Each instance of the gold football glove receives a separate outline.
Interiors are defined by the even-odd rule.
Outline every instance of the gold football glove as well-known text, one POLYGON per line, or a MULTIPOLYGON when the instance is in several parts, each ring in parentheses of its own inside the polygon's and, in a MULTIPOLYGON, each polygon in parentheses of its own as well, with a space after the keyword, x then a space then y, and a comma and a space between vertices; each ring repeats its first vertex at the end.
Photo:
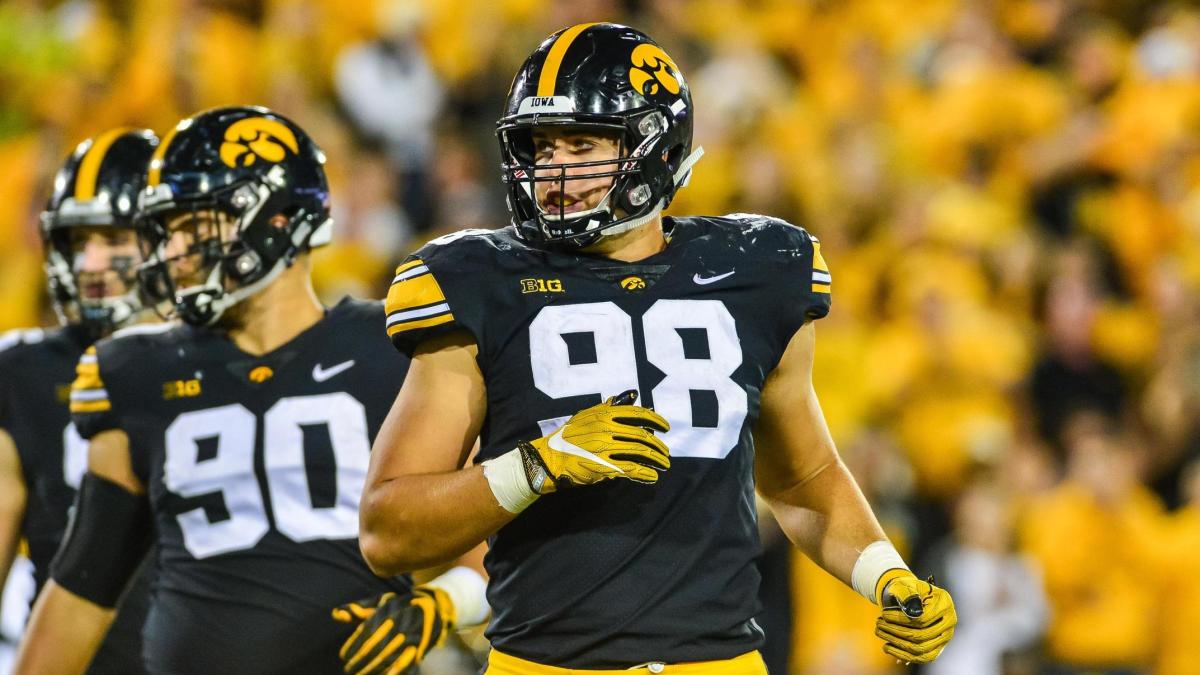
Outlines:
POLYGON ((441 644, 454 625, 455 609, 447 594, 439 588, 415 587, 411 595, 403 596, 390 592, 377 597, 345 604, 333 609, 333 618, 344 623, 362 622, 344 643, 339 653, 344 665, 344 671, 353 675, 412 675, 419 672, 418 666, 430 649, 441 644))
POLYGON ((560 428, 548 436, 518 445, 530 487, 538 494, 548 494, 564 487, 593 484, 612 479, 621 478, 643 483, 655 483, 660 472, 670 467, 669 448, 653 433, 669 431, 669 423, 654 410, 632 405, 638 396, 636 390, 629 390, 602 403, 585 409, 575 414, 560 428))
POLYGON ((876 635, 885 641, 884 652, 906 663, 930 663, 938 657, 954 634, 957 618, 953 600, 945 589, 933 585, 932 580, 922 581, 906 570, 894 570, 884 575, 882 598, 883 609, 877 622, 876 635))

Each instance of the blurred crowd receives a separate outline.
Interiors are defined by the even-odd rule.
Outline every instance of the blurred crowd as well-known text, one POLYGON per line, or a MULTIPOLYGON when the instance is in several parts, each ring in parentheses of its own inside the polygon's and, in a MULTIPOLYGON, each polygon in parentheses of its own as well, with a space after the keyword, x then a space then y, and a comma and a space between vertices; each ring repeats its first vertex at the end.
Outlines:
MULTIPOLYGON (((820 237, 835 280, 833 312, 818 325, 817 390, 838 445, 893 539, 920 573, 934 572, 956 597, 962 624, 933 673, 1200 673, 1200 242, 1200 11, 1189 3, 1085 0, 322 0, 7 0, 0 13, 0 329, 47 322, 36 223, 53 171, 79 140, 116 125, 148 126, 163 132, 185 115, 215 105, 263 103, 307 128, 329 156, 338 241, 317 255, 317 280, 324 296, 382 296, 391 265, 427 239, 456 229, 507 225, 493 128, 511 77, 523 58, 550 32, 579 21, 618 20, 650 33, 677 60, 689 80, 698 110, 696 141, 708 151, 669 213, 760 212, 787 218, 820 237)), ((765 524, 768 630, 792 639, 772 644, 773 661, 801 673, 888 673, 895 669, 871 633, 877 610, 799 557, 765 524)))

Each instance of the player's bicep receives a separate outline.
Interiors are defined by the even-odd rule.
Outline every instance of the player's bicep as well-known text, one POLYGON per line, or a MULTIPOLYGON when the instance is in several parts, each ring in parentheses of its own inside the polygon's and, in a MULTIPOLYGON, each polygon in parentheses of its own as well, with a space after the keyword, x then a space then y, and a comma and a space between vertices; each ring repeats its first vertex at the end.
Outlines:
POLYGON ((88 456, 88 471, 120 486, 131 493, 139 495, 146 493, 144 484, 134 471, 128 436, 122 429, 111 429, 97 434, 89 441, 88 456))
POLYGON ((754 430, 756 449, 756 480, 759 491, 768 498, 778 498, 808 481, 838 460, 836 451, 812 384, 812 370, 815 346, 815 327, 810 321, 795 332, 779 363, 764 384, 759 419, 754 430))
POLYGON ((461 331, 425 342, 415 352, 403 385, 376 439, 373 449, 368 483, 401 475, 454 471, 463 466, 478 437, 486 410, 486 394, 483 377, 476 360, 477 348, 469 334, 461 331))

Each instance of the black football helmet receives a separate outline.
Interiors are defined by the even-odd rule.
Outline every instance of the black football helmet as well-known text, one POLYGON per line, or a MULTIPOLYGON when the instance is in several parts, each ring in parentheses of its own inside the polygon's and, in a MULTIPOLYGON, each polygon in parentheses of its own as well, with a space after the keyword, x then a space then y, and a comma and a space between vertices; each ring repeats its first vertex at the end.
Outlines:
POLYGON ((40 228, 46 255, 45 267, 50 293, 62 323, 79 324, 94 337, 102 336, 134 320, 143 308, 137 285, 137 259, 132 256, 114 256, 111 269, 121 277, 126 289, 125 294, 100 298, 86 298, 81 293, 71 235, 72 229, 77 227, 134 228, 133 219, 138 195, 144 184, 147 165, 159 141, 153 132, 145 129, 117 128, 80 143, 56 175, 52 193, 40 218, 40 228))
POLYGON ((604 235, 628 231, 655 218, 670 202, 678 188, 685 185, 703 149, 692 150, 693 106, 689 88, 675 62, 648 36, 629 27, 609 22, 573 25, 552 35, 539 46, 520 68, 511 86, 504 113, 497 126, 504 179, 508 187, 508 205, 519 234, 528 240, 576 248, 591 244, 604 235), (538 125, 581 127, 619 133, 622 153, 621 160, 535 166, 532 131, 538 125), (537 202, 535 182, 558 182, 563 192, 568 179, 582 179, 612 176, 612 188, 597 207, 580 213, 550 214, 537 202), (591 173, 567 175, 567 169, 592 168, 591 173))
POLYGON ((301 128, 281 115, 260 107, 227 107, 206 111, 182 121, 165 138, 150 162, 146 186, 140 197, 136 222, 147 258, 140 271, 144 292, 173 306, 176 314, 191 325, 212 325, 227 309, 265 287, 306 250, 329 243, 332 227, 324 154, 301 128), (191 256, 196 257, 203 281, 180 287, 171 274, 172 259, 191 256), (182 227, 194 227, 186 250, 170 251, 171 236, 182 227), (231 234, 218 227, 201 230, 204 217, 216 224, 219 214, 235 223, 231 234), (277 214, 286 218, 286 224, 272 223, 277 214))

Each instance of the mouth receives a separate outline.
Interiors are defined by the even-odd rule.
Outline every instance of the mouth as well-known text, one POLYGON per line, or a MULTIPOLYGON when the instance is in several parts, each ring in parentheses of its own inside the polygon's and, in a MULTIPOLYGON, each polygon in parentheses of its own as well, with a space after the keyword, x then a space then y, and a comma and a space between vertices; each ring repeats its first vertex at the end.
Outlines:
POLYGON ((582 211, 587 208, 584 202, 576 200, 565 199, 563 200, 557 200, 553 201, 547 200, 543 202, 543 209, 546 213, 559 216, 582 211))
POLYGON ((93 281, 87 281, 80 284, 80 295, 83 299, 94 300, 98 300, 103 299, 109 295, 109 291, 108 284, 102 280, 97 280, 93 281))
POLYGON ((549 215, 562 216, 584 211, 594 207, 588 203, 588 198, 599 190, 592 190, 582 195, 564 194, 553 190, 542 199, 540 204, 543 211, 549 215))

